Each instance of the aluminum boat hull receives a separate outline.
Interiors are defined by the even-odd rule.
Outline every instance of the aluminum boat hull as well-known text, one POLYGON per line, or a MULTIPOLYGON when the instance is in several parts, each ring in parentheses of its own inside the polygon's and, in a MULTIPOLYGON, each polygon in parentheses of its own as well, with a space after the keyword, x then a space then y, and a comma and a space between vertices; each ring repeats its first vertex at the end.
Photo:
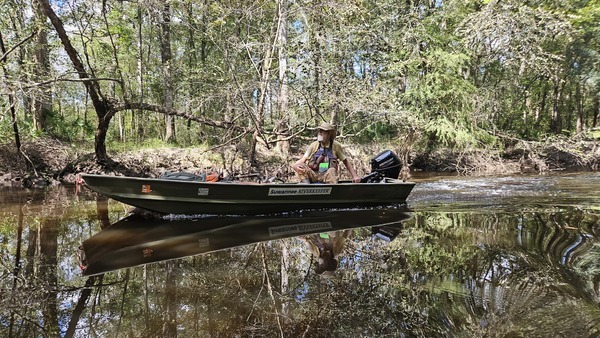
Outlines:
POLYGON ((252 215, 276 213, 297 210, 365 207, 405 203, 415 184, 395 179, 385 178, 381 183, 361 183, 341 182, 337 184, 272 184, 252 183, 206 182, 150 178, 145 178, 82 174, 84 185, 95 192, 129 205, 156 212, 167 214, 176 214, 197 215, 201 214, 224 215, 252 215))

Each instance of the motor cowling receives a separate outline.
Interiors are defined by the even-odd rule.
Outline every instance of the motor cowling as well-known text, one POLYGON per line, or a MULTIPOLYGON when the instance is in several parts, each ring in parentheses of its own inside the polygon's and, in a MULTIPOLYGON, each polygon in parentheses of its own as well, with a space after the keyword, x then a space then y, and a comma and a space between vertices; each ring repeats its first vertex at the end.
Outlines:
POLYGON ((363 183, 376 183, 382 181, 385 177, 389 178, 398 179, 402 166, 401 162, 397 155, 391 150, 385 150, 379 154, 370 161, 371 167, 371 173, 362 178, 361 181, 363 183))

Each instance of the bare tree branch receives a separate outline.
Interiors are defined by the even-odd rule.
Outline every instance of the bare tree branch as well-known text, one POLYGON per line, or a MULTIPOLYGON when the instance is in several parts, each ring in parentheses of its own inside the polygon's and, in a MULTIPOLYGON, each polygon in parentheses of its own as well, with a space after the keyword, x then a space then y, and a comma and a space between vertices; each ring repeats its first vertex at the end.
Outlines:
POLYGON ((122 85, 124 84, 119 79, 111 78, 82 78, 78 79, 68 78, 54 78, 54 79, 36 83, 21 87, 25 90, 34 88, 47 85, 48 84, 59 82, 78 82, 99 81, 111 81, 116 82, 122 85))
POLYGON ((173 109, 168 109, 162 106, 143 102, 126 102, 124 103, 116 104, 111 110, 107 117, 111 117, 119 111, 128 110, 144 110, 183 118, 188 120, 195 121, 210 126, 226 129, 233 129, 240 132, 244 132, 247 131, 243 128, 235 126, 235 124, 230 122, 218 121, 186 113, 173 109))
POLYGON ((5 62, 8 55, 19 47, 26 42, 32 38, 37 34, 37 31, 32 31, 29 36, 26 37, 18 43, 9 49, 5 52, 3 54, 0 58, 0 62, 5 62))

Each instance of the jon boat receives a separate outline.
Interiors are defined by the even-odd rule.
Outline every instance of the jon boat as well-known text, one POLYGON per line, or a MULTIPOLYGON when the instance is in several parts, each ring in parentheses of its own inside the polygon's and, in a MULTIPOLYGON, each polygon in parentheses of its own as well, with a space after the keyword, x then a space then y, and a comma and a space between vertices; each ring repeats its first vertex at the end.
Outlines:
POLYGON ((237 216, 233 217, 213 216, 198 218, 179 217, 175 219, 155 218, 147 218, 139 214, 134 214, 111 225, 85 240, 79 248, 79 262, 83 275, 93 275, 130 267, 195 255, 272 240, 356 228, 371 227, 371 234, 386 241, 392 241, 402 229, 402 222, 413 216, 402 206, 386 208, 380 207, 367 209, 323 210, 264 216, 237 216))
POLYGON ((401 163, 395 154, 389 150, 383 152, 371 160, 372 172, 357 183, 342 181, 337 184, 267 183, 213 182, 197 180, 195 176, 176 175, 172 177, 152 178, 124 177, 84 174, 80 175, 84 186, 100 194, 129 205, 156 212, 167 214, 178 214, 197 215, 201 214, 224 215, 247 215, 266 214, 297 210, 363 207, 398 204, 405 203, 415 184, 398 179, 401 163))

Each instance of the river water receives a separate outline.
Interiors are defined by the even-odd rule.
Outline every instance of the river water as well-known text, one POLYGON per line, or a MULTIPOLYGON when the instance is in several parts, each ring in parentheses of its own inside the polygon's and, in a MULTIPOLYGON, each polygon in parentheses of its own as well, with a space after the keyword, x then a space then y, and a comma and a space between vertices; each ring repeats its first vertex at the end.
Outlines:
POLYGON ((233 336, 380 337, 599 337, 600 329, 600 173, 564 173, 559 175, 470 178, 460 177, 415 177, 417 184, 407 205, 358 210, 304 211, 273 216, 181 218, 177 217, 152 218, 130 215, 128 206, 111 200, 106 201, 85 190, 76 196, 73 186, 34 190, 0 187, 0 336, 7 337, 228 337, 233 336))

